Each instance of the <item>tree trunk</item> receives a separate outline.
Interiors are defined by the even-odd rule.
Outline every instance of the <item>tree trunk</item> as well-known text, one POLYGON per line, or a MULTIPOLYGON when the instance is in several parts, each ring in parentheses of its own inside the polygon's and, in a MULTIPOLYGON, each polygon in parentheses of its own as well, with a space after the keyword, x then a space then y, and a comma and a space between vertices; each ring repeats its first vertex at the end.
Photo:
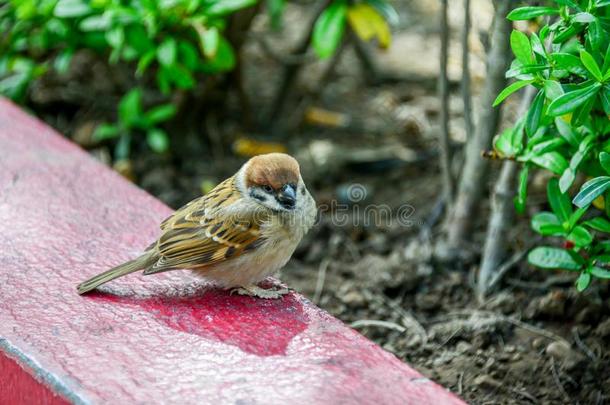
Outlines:
POLYGON ((510 58, 510 49, 509 40, 512 24, 505 16, 517 2, 513 0, 494 0, 495 11, 490 50, 487 63, 487 76, 481 99, 481 107, 475 134, 469 141, 467 145, 464 166, 460 179, 456 201, 450 219, 448 229, 448 248, 452 251, 457 251, 461 245, 467 238, 473 219, 477 217, 476 213, 482 196, 489 164, 486 160, 481 157, 481 152, 490 148, 492 139, 497 130, 500 119, 500 107, 493 108, 492 104, 497 95, 506 86, 505 72, 508 66, 510 58))

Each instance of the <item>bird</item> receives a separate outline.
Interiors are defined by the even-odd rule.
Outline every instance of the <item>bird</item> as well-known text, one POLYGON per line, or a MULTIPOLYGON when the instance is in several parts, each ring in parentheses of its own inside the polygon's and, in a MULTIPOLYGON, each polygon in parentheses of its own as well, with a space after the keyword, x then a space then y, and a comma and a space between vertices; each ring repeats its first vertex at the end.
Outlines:
POLYGON ((288 289, 261 288, 258 283, 279 270, 287 263, 299 243, 315 222, 317 214, 316 204, 302 178, 297 160, 285 153, 270 153, 252 157, 232 176, 222 182, 206 194, 193 200, 177 210, 160 224, 161 234, 140 256, 86 280, 77 286, 78 294, 84 294, 112 280, 140 270, 146 276, 172 270, 192 270, 195 274, 237 294, 269 299, 276 299, 287 293, 288 289))

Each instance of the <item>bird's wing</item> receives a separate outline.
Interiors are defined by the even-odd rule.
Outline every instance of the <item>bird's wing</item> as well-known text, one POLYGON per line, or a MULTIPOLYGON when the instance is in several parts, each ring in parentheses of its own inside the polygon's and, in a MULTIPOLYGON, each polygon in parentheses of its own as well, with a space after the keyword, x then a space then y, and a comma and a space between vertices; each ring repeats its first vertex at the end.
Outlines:
POLYGON ((236 257, 259 246, 263 242, 260 227, 266 216, 259 213, 251 213, 243 215, 228 214, 226 208, 240 199, 240 195, 234 184, 234 179, 230 178, 221 183, 208 194, 193 201, 178 210, 161 224, 162 234, 154 247, 158 250, 160 259, 143 274, 151 274, 179 268, 200 268, 236 257))

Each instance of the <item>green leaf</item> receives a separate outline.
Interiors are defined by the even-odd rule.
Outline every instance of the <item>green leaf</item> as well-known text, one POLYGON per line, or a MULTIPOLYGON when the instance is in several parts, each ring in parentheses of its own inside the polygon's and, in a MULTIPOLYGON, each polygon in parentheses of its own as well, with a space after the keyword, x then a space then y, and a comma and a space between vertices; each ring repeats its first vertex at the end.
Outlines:
POLYGON ((610 154, 602 151, 599 156, 599 160, 602 167, 606 172, 606 173, 610 174, 610 154))
POLYGON ((137 89, 133 89, 124 96, 122 98, 119 104, 118 111, 119 109, 119 117, 121 121, 125 126, 125 127, 129 128, 137 124, 141 117, 142 112, 141 101, 141 90, 137 89))
POLYGON ((597 63, 591 54, 589 54, 586 50, 582 49, 580 52, 580 58, 583 64, 587 69, 593 76, 597 81, 602 81, 603 77, 602 73, 597 63))
POLYGON ((177 46, 175 38, 168 38, 157 48, 157 58, 160 64, 167 67, 175 64, 176 60, 177 50, 177 46))
POLYGON ((549 7, 522 7, 512 10, 507 16, 507 18, 512 21, 527 20, 535 18, 539 16, 546 15, 554 15, 559 14, 559 10, 549 7))
POLYGON ((562 193, 566 193, 573 183, 575 179, 576 175, 575 171, 571 168, 570 167, 566 168, 564 172, 563 172, 559 181, 559 186, 560 190, 562 193))
POLYGON ((559 133, 569 144, 573 146, 578 147, 580 142, 579 136, 567 122, 560 117, 556 117, 554 121, 557 129, 559 133))
POLYGON ((552 178, 548 181, 547 188, 547 195, 549 203, 554 214, 558 217, 561 222, 564 222, 568 220, 572 213, 572 207, 569 199, 566 194, 565 194, 560 191, 557 178, 552 178))
POLYGON ((59 0, 54 8, 53 13, 56 17, 63 18, 71 18, 80 17, 84 16, 88 14, 92 11, 89 5, 85 2, 81 0, 59 0))
POLYGON ((519 60, 522 64, 527 65, 535 64, 535 60, 532 54, 532 50, 531 45, 529 39, 527 35, 517 30, 513 30, 510 37, 510 42, 511 48, 517 60, 519 60))
POLYGON ((527 135, 531 137, 535 133, 539 126, 543 112, 545 99, 545 95, 544 90, 540 90, 537 94, 532 103, 529 109, 526 117, 525 128, 527 135))
POLYGON ((333 55, 340 43, 344 32, 346 23, 347 3, 342 0, 336 0, 327 7, 317 20, 315 24, 312 39, 313 47, 320 59, 325 59, 333 55))
POLYGON ((610 233, 610 221, 609 221, 602 217, 596 217, 583 222, 583 225, 600 232, 610 233))
POLYGON ((568 222, 568 229, 573 229, 582 216, 586 213, 589 207, 587 205, 586 207, 578 208, 571 216, 568 222))
POLYGON ((579 292, 581 292, 585 290, 590 284, 591 280, 591 274, 590 274, 586 272, 582 272, 576 281, 576 287, 579 292))
POLYGON ((556 174, 561 175, 568 166, 567 162, 563 156, 557 152, 548 152, 548 153, 531 157, 530 160, 531 162, 556 174))
POLYGON ((591 244, 593 240, 593 236, 587 229, 582 226, 575 226, 571 233, 567 237, 567 239, 575 243, 576 246, 581 247, 585 247, 591 244))
POLYGON ((544 85, 544 91, 547 98, 551 101, 552 101, 564 94, 563 88, 559 82, 552 80, 545 80, 544 85))
POLYGON ((610 271, 601 268, 596 266, 593 266, 589 268, 589 273, 593 276, 603 279, 610 279, 610 271))
MULTIPOLYGON (((602 103, 602 107, 607 116, 610 116, 610 85, 605 85, 601 91, 600 92, 600 99, 602 103)), ((604 80, 609 80, 605 78, 604 78, 604 80)), ((610 50, 610 45, 609 48, 610 50)))
POLYGON ((394 8, 388 1, 384 0, 366 0, 366 2, 376 9, 384 18, 391 26, 395 26, 399 24, 400 20, 399 14, 397 12, 394 8))
POLYGON ((528 177, 529 171, 529 166, 524 164, 519 174, 518 192, 514 199, 515 209, 517 213, 521 214, 525 211, 525 207, 527 196, 528 177))
POLYGON ((205 10, 205 14, 212 17, 215 17, 227 15, 239 10, 256 4, 257 0, 218 0, 211 3, 205 10))
POLYGON ((117 126, 108 124, 101 124, 97 126, 93 134, 93 140, 98 141, 102 141, 108 139, 116 138, 119 134, 119 129, 117 126))
POLYGON ((207 60, 204 65, 204 71, 214 73, 233 70, 236 61, 235 56, 233 49, 231 45, 222 35, 219 39, 217 51, 215 55, 212 59, 207 60))
POLYGON ((120 137, 118 141, 115 146, 115 159, 120 160, 127 159, 129 156, 131 148, 131 135, 128 133, 123 133, 120 137))
POLYGON ((572 271, 576 271, 580 270, 581 266, 578 262, 575 261, 568 251, 563 249, 550 247, 537 247, 528 253, 528 262, 533 265, 546 269, 563 269, 572 271))
POLYGON ((216 56, 218 49, 220 41, 220 35, 218 29, 215 27, 211 27, 200 32, 200 43, 202 51, 206 58, 212 59, 216 56))
POLYGON ((493 106, 494 107, 498 105, 510 95, 533 82, 533 80, 521 80, 523 81, 518 81, 511 84, 504 89, 500 93, 494 101, 493 106))
POLYGON ((557 235, 562 235, 564 231, 560 221, 554 213, 548 212, 539 212, 532 217, 531 223, 532 229, 544 236, 557 235))
POLYGON ((153 125, 166 121, 173 117, 176 113, 176 107, 172 104, 165 104, 153 108, 146 113, 145 115, 148 121, 153 125))
POLYGON ((285 0, 266 0, 266 6, 271 22, 272 29, 278 30, 281 26, 282 17, 285 6, 285 0))
POLYGON ((606 176, 602 176, 594 178, 588 181, 582 186, 580 192, 573 198, 573 204, 579 207, 582 207, 590 204, 594 200, 601 195, 610 188, 610 177, 606 176))
POLYGON ((572 54, 559 52, 561 53, 552 53, 550 57, 552 61, 555 69, 560 70, 565 70, 573 74, 581 76, 585 76, 587 71, 584 67, 580 59, 572 54))
POLYGON ((572 22, 582 23, 587 24, 592 22, 595 21, 595 16, 587 12, 582 12, 575 14, 572 18, 572 22))
POLYGON ((552 102, 551 103, 548 108, 547 113, 552 116, 557 116, 566 114, 572 112, 592 98, 595 97, 601 86, 601 84, 597 82, 581 89, 569 92, 559 97, 552 102))
POLYGON ((168 150, 169 144, 169 138, 166 132, 162 130, 157 128, 153 128, 147 132, 147 143, 152 150, 158 153, 162 153, 168 150))
POLYGON ((114 48, 117 49, 122 47, 124 43, 125 39, 125 33, 122 27, 116 27, 106 32, 105 37, 106 41, 114 48))
POLYGON ((86 32, 91 31, 105 31, 111 28, 112 20, 109 14, 105 13, 98 15, 92 15, 83 19, 79 24, 79 29, 86 32))
POLYGON ((155 58, 156 54, 156 50, 151 50, 145 54, 139 59, 136 70, 135 75, 136 73, 136 77, 140 77, 143 75, 147 68, 150 64, 155 58))

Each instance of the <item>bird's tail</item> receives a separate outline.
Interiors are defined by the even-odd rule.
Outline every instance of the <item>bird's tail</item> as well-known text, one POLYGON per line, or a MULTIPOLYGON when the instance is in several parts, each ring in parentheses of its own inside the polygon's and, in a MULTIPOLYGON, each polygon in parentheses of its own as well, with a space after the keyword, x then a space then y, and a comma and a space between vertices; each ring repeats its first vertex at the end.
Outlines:
POLYGON ((148 267, 155 263, 159 258, 154 250, 150 250, 137 258, 117 266, 95 276, 85 281, 77 286, 78 293, 83 294, 88 292, 107 282, 123 276, 148 267))

